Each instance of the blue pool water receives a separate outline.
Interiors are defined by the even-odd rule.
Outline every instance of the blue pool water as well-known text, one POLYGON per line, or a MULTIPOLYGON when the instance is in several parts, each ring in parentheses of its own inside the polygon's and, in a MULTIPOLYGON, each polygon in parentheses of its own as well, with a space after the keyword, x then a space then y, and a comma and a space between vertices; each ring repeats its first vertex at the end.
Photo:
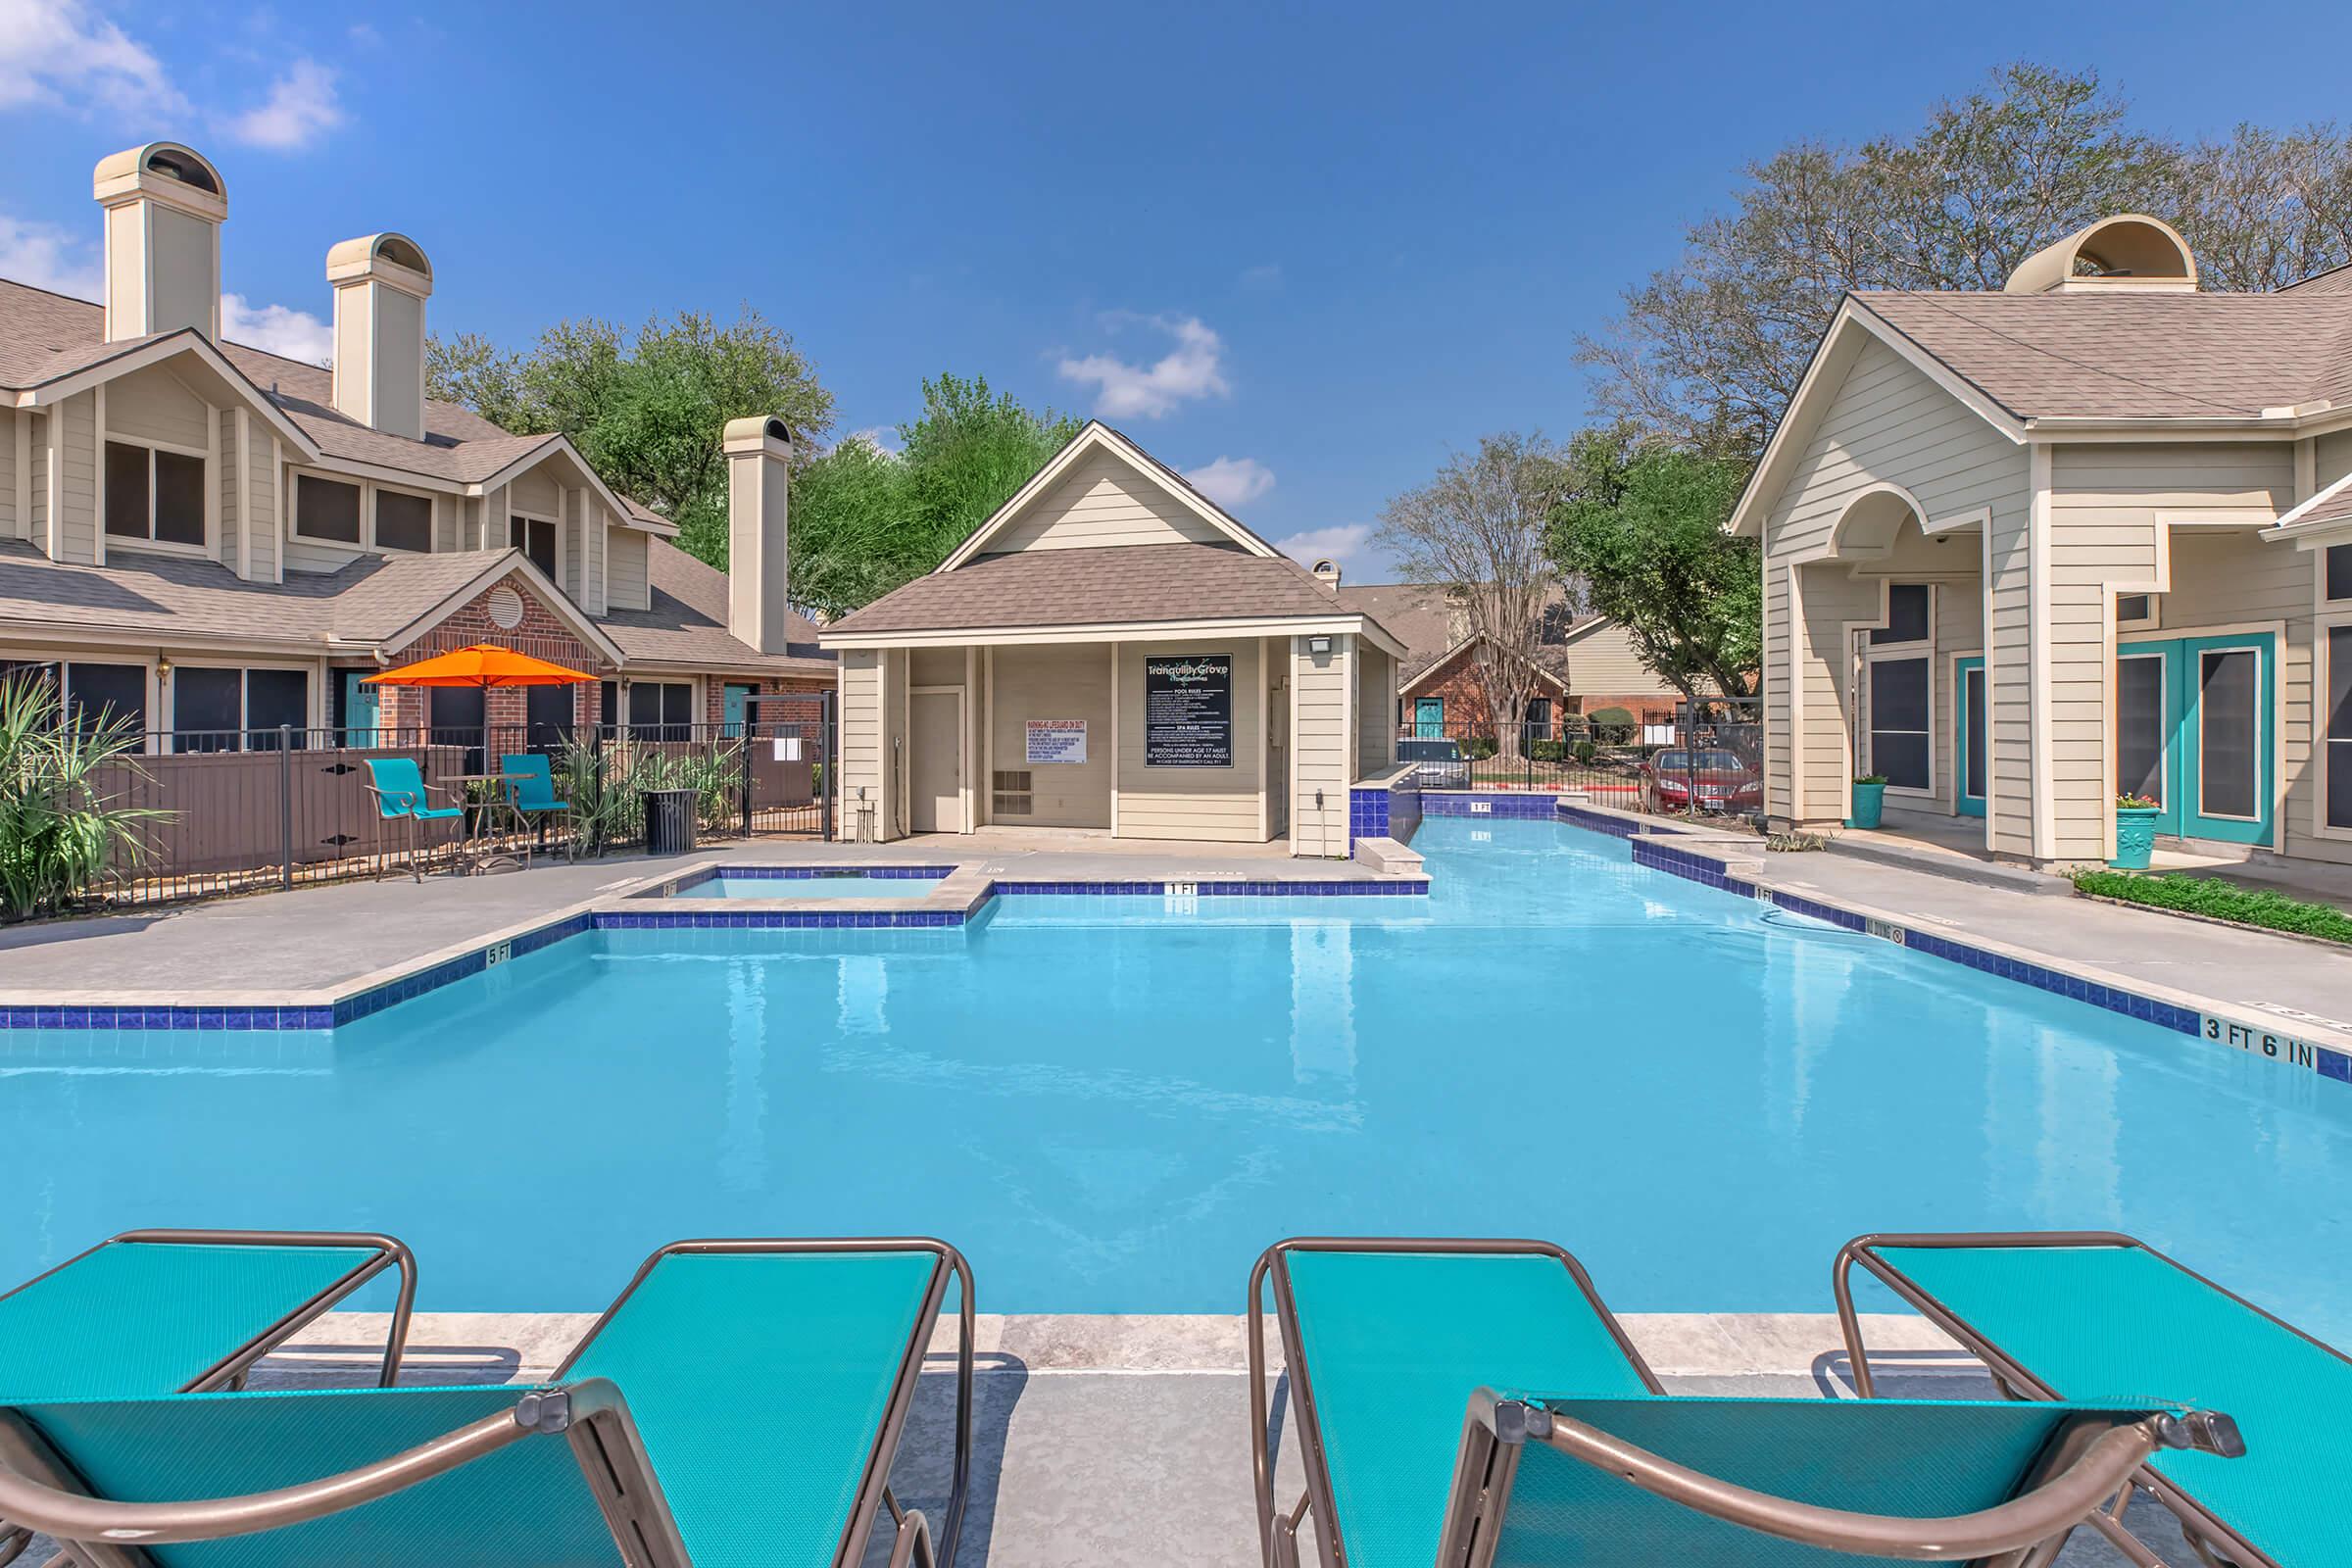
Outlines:
POLYGON ((679 890, 677 897, 738 899, 865 898, 921 899, 936 888, 939 880, 845 874, 784 878, 715 876, 679 890))
POLYGON ((1271 1239, 1301 1232, 1528 1234, 1568 1244, 1621 1309, 1826 1309, 1833 1250, 1861 1230, 2057 1227, 2129 1229, 2329 1339, 2352 1342, 2352 1092, 2337 1084, 1631 866, 1624 845, 1560 825, 1430 818, 1417 840, 1437 877, 1429 900, 1009 898, 968 932, 613 931, 564 943, 327 1035, 0 1034, 12 1158, 0 1280, 13 1282, 122 1227, 187 1224, 384 1228, 416 1247, 427 1308, 595 1308, 657 1243, 684 1235, 932 1232, 969 1251, 985 1311, 1239 1311, 1250 1259, 1271 1239))

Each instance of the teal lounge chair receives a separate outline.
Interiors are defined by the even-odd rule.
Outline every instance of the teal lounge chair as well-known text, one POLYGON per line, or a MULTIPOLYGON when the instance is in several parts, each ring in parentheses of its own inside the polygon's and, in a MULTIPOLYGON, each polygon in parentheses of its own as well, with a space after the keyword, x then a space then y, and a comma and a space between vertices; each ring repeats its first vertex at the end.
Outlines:
MULTIPOLYGON (((422 853, 429 847, 430 822, 462 821, 466 810, 460 806, 436 807, 430 805, 430 793, 416 760, 409 758, 366 759, 370 780, 365 787, 376 803, 381 819, 406 822, 409 861, 414 879, 420 881, 422 853)), ((377 858, 377 880, 381 877, 383 861, 380 854, 377 858)))
MULTIPOLYGON (((1980 1358, 2013 1398, 2110 1398, 2129 1393, 2227 1408, 2244 1433, 2249 1456, 2227 1466, 2200 1452, 2154 1456, 2138 1480, 2174 1512, 2199 1551, 2251 1568, 2330 1568, 2352 1561, 2352 1530, 2340 1499, 2345 1411, 2352 1406, 2352 1359, 2128 1236, 2108 1232, 1867 1235, 1845 1245, 1836 1262, 1835 1289, 1856 1386, 1866 1396, 1876 1391, 1851 1292, 1851 1266, 1859 1264, 1980 1358)), ((2134 1563, 2158 1560, 2112 1513, 2092 1521, 2134 1563)))
POLYGON ((1308 1512, 1323 1568, 1643 1567, 1689 1564, 1730 1568, 1997 1558, 2007 1568, 2047 1562, 2074 1524, 2105 1502, 2157 1442, 2228 1441, 2228 1424, 2130 1402, 2124 1409, 1969 1402, 1678 1398, 1665 1396, 1576 1260, 1557 1247, 1529 1241, 1309 1239, 1282 1242, 1261 1256, 1250 1285, 1251 1440, 1261 1549, 1269 1568, 1296 1566, 1308 1512), (1274 1502, 1262 1313, 1270 1283, 1282 1335, 1305 1485, 1298 1505, 1279 1513, 1274 1502))
MULTIPOLYGON (((537 819, 540 845, 545 845, 548 820, 567 816, 571 808, 570 802, 558 798, 552 780, 549 759, 540 753, 502 755, 499 768, 508 778, 509 805, 526 820, 537 819)), ((565 839, 566 858, 572 858, 573 839, 565 839)))
POLYGON ((952 1562, 968 1484, 973 1303, 969 1271, 951 1247, 925 1240, 681 1242, 656 1252, 549 1385, 251 1393, 18 1401, 0 1405, 0 1510, 62 1541, 90 1568, 272 1568, 296 1565, 574 1568, 858 1564, 884 1509, 896 1523, 892 1564, 934 1562, 927 1520, 898 1503, 886 1483, 951 1277, 959 1285, 958 1418, 953 1487, 938 1548, 952 1562))
MULTIPOLYGON (((397 1239, 372 1234, 147 1230, 117 1235, 0 1297, 0 1400, 23 1401, 147 1395, 237 1387, 255 1362, 386 1269, 398 1269, 399 1286, 378 1380, 389 1387, 397 1376, 413 1306, 416 1279, 413 1255, 397 1239)), ((0 1522, 0 1564, 22 1551, 26 1535, 0 1522)))

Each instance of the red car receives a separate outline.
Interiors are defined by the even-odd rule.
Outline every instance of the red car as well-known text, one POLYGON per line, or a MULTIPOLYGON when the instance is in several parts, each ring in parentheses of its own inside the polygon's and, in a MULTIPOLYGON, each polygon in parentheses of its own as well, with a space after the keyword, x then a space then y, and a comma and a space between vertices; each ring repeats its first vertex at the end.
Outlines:
POLYGON ((1707 749, 1693 753, 1679 748, 1657 752, 1641 765, 1642 808, 1654 812, 1684 812, 1691 807, 1693 792, 1698 811, 1737 814, 1761 810, 1763 794, 1761 775, 1731 750, 1707 749))

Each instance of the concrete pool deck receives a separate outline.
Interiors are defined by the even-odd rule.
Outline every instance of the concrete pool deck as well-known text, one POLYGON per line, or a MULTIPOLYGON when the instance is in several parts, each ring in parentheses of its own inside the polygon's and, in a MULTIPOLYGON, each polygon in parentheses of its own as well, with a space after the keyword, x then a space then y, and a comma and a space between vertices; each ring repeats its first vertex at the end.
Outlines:
MULTIPOLYGON (((1249 1457, 1246 1320, 1240 1316, 982 1315, 977 1323, 973 1479, 958 1568, 1252 1568, 1258 1561, 1249 1457)), ((1671 1394, 1788 1397, 1851 1396, 1844 1351, 1832 1314, 1632 1314, 1620 1320, 1671 1394)), ((545 1380, 594 1321, 594 1314, 420 1313, 415 1321, 404 1384, 520 1383, 545 1380)), ((1994 1391, 1983 1368, 1917 1316, 1870 1313, 1864 1323, 1885 1391, 1918 1397, 1991 1397, 1994 1391)), ((939 1522, 946 1504, 953 1449, 954 1332, 952 1320, 936 1335, 892 1485, 902 1500, 939 1522)), ((370 1354, 386 1331, 381 1313, 329 1313, 256 1369, 254 1387, 363 1386, 370 1354)), ((2165 1513, 2140 1499, 2131 1523, 2169 1562, 2193 1562, 2165 1513)), ((1277 1495, 1286 1507, 1298 1494, 1297 1451, 1285 1403, 1277 1396, 1277 1495)), ((2059 1561, 2067 1568, 2122 1568, 2125 1560, 2090 1531, 2080 1530, 2059 1561)), ((867 1561, 879 1568, 890 1545, 886 1528, 867 1561)), ((1268 1355, 1279 1394, 1280 1345, 1268 1355)))

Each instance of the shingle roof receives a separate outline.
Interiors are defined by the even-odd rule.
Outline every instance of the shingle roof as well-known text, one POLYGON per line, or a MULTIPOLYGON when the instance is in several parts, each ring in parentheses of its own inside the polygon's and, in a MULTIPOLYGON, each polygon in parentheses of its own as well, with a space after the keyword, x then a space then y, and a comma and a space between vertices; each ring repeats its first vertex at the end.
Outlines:
POLYGON ((412 556, 361 556, 334 573, 291 573, 283 584, 247 582, 217 561, 121 550, 104 566, 58 564, 24 542, 0 541, 0 619, 167 638, 172 633, 273 641, 367 640, 395 633, 514 551, 479 551, 412 556))
POLYGON ((2310 286, 2272 294, 2140 294, 2134 295, 1871 292, 1854 295, 1854 303, 1958 373, 2014 416, 2032 417, 2152 418, 2248 417, 2320 400, 2352 401, 2352 291, 2310 286))
POLYGON ((1349 613, 1305 568, 1285 557, 1258 557, 1233 547, 1197 543, 1165 543, 1096 548, 1041 550, 979 557, 958 567, 918 578, 825 629, 830 633, 943 631, 962 628, 1138 623, 1214 618, 1292 618, 1349 613))
POLYGON ((1448 590, 1443 584, 1397 583, 1340 587, 1336 596, 1340 607, 1371 616, 1407 649, 1399 667, 1399 677, 1407 680, 1423 671, 1458 640, 1455 615, 1448 603, 1448 590))
POLYGON ((787 654, 762 656, 727 632, 728 576, 661 538, 648 543, 653 608, 649 611, 612 611, 597 621, 630 661, 704 666, 760 666, 777 673, 831 678, 837 667, 835 656, 817 647, 817 626, 796 613, 790 616, 787 654))
POLYGON ((2346 264, 2288 285, 2280 292, 2300 292, 2308 295, 2352 293, 2352 264, 2346 264))

